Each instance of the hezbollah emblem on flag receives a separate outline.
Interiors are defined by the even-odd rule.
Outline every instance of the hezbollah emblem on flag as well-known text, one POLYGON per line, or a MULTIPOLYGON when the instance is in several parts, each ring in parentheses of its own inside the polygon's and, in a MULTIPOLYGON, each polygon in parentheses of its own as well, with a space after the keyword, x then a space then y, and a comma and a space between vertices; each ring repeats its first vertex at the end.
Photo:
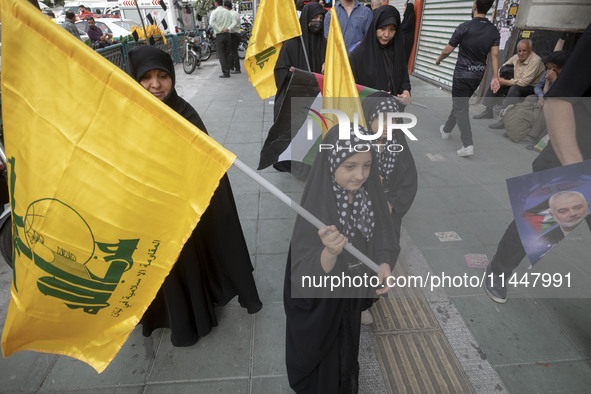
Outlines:
MULTIPOLYGON (((72 207, 58 199, 50 198, 39 199, 29 204, 23 216, 14 210, 14 192, 16 184, 15 159, 11 157, 8 161, 11 168, 11 200, 13 216, 13 248, 15 255, 23 255, 42 271, 36 282, 37 288, 42 294, 61 300, 71 309, 79 309, 90 314, 97 314, 100 310, 109 306, 109 300, 125 272, 134 266, 133 255, 140 239, 125 239, 110 243, 98 242, 85 218, 72 207), (63 238, 70 235, 72 239, 63 238)), ((17 285, 18 265, 14 265, 15 288, 17 285)), ((119 300, 122 306, 129 305, 128 300, 119 300)), ((116 307, 110 314, 117 315, 120 308, 116 307)), ((139 269, 138 276, 145 274, 145 269, 139 269)), ((20 289, 29 292, 32 288, 20 289)))

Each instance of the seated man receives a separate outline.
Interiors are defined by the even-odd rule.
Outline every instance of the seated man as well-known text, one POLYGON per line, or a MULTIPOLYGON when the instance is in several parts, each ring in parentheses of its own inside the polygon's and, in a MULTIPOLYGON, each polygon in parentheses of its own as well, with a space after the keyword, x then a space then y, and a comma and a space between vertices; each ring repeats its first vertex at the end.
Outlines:
POLYGON ((102 30, 96 26, 96 23, 92 17, 88 17, 86 20, 89 27, 87 33, 91 42, 93 49, 102 48, 111 45, 112 34, 107 33, 103 34, 102 30))
MULTIPOLYGON (((493 107, 497 102, 499 97, 506 96, 501 106, 504 108, 511 104, 515 104, 521 101, 521 98, 534 93, 534 87, 545 72, 545 67, 540 57, 534 52, 531 40, 526 39, 519 41, 517 48, 517 54, 513 56, 502 65, 514 65, 514 77, 510 79, 499 78, 499 82, 501 86, 497 93, 493 93, 489 88, 483 101, 486 108, 483 112, 473 117, 475 119, 493 118, 493 107)), ((497 129, 504 128, 503 121, 501 119, 496 123, 489 125, 490 128, 497 129)))

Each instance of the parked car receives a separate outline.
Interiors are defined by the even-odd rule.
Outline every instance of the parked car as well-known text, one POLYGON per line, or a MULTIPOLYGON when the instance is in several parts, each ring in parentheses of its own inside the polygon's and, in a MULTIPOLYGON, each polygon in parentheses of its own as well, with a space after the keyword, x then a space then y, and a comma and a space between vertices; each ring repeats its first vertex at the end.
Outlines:
MULTIPOLYGON (((113 35, 113 39, 117 39, 121 36, 126 36, 131 35, 131 29, 134 24, 134 21, 115 18, 95 18, 96 26, 101 29, 105 33, 109 33, 113 35)), ((79 31, 84 34, 87 34, 88 29, 88 25, 86 21, 79 21, 75 23, 79 31)))

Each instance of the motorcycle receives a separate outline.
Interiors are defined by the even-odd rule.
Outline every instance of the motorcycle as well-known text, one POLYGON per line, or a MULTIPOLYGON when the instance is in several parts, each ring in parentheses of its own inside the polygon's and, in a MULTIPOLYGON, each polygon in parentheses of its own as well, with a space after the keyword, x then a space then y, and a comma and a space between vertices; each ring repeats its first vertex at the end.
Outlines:
POLYGON ((185 47, 185 55, 183 59, 183 68, 186 74, 190 74, 194 71, 196 67, 200 67, 201 63, 201 54, 200 37, 192 34, 188 34, 186 38, 185 47))
POLYGON ((201 58, 200 56, 201 61, 206 61, 210 58, 212 53, 215 52, 215 39, 213 30, 210 26, 209 28, 201 31, 201 41, 200 45, 201 51, 201 58))
MULTIPOLYGON (((210 58, 212 53, 216 52, 216 45, 214 33, 213 28, 209 27, 201 32, 202 39, 201 40, 201 60, 206 61, 210 58)), ((244 59, 246 51, 249 41, 251 34, 251 25, 247 23, 243 23, 241 27, 242 27, 240 34, 240 42, 238 46, 238 54, 240 59, 244 59)))
POLYGON ((250 29, 245 29, 240 32, 240 42, 238 45, 238 55, 240 59, 244 59, 245 58, 245 54, 248 46, 251 33, 250 29))

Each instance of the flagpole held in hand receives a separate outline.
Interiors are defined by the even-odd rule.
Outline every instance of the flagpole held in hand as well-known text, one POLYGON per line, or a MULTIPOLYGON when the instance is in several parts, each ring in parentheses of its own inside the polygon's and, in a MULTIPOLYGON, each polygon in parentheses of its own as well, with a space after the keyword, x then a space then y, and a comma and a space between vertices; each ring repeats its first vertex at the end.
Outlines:
POLYGON ((306 48, 302 35, 299 35, 300 39, 302 46, 302 47, 306 61, 306 64, 309 72, 312 72, 310 65, 306 48))
MULTIPOLYGON (((328 226, 314 216, 300 205, 294 201, 281 191, 237 158, 236 158, 233 164, 238 168, 270 192, 276 197, 290 207, 299 215, 317 228, 319 229, 328 226)), ((348 242, 344 248, 346 250, 364 264, 375 272, 379 272, 379 266, 373 261, 348 242)))

